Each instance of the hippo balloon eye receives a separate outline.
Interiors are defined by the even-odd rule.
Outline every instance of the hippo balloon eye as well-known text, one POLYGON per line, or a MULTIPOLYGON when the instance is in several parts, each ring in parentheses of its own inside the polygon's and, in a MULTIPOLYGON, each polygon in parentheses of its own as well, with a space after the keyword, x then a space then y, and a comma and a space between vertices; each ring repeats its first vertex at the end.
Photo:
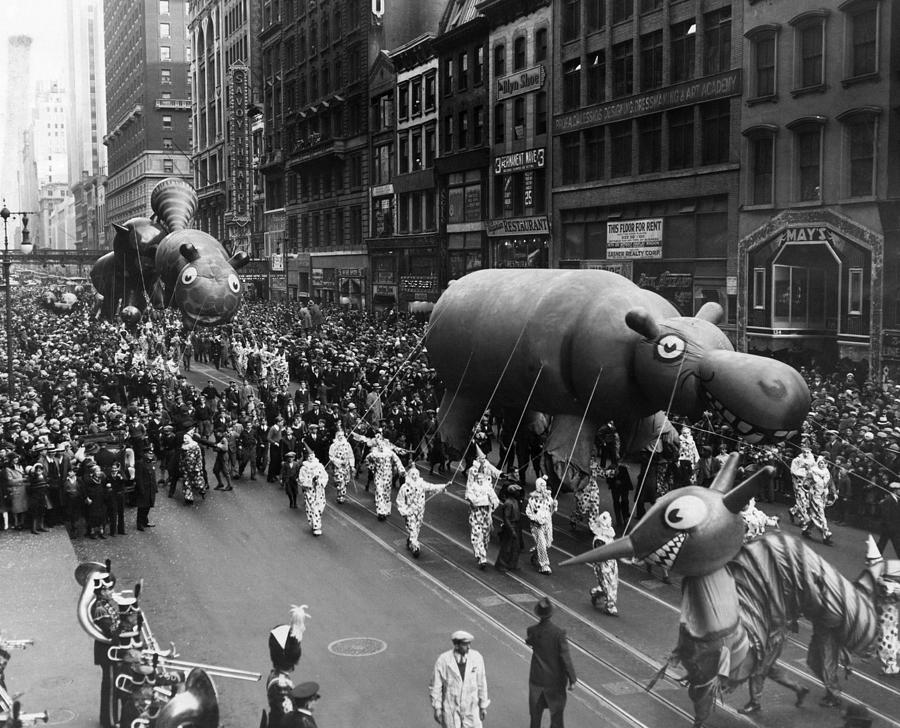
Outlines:
POLYGON ((656 344, 656 353, 659 358, 665 361, 676 361, 681 358, 684 354, 686 347, 685 340, 674 334, 668 334, 661 337, 656 344))
POLYGON ((238 293, 240 290, 240 282, 236 274, 233 273, 228 275, 228 285, 230 290, 234 293, 238 293))
POLYGON ((182 271, 181 276, 181 283, 184 285, 190 285, 198 277, 198 273, 196 268, 192 266, 188 266, 182 271))
POLYGON ((708 513, 708 505, 700 498, 693 495, 685 495, 674 500, 666 509, 664 518, 666 525, 679 530, 687 530, 706 520, 708 513))

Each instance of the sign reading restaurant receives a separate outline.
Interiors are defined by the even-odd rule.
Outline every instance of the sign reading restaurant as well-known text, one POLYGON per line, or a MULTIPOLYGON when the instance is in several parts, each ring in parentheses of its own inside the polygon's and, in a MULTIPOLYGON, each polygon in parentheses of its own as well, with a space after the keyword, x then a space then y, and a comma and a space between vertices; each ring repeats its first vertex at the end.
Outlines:
POLYGON ((490 237, 495 237, 519 234, 549 234, 549 222, 547 216, 534 216, 532 217, 502 218, 492 220, 488 222, 487 235, 490 237))
POLYGON ((554 133, 558 134, 593 126, 659 112, 673 108, 739 95, 742 87, 742 70, 736 69, 730 71, 657 90, 580 109, 559 115, 554 118, 554 133))
POLYGON ((607 222, 607 260, 636 259, 662 259, 663 218, 654 218, 607 222))
POLYGON ((499 101, 513 97, 520 94, 538 90, 543 87, 546 77, 546 72, 543 64, 510 74, 497 79, 497 93, 496 100, 499 101))
POLYGON ((501 174, 536 169, 544 168, 545 164, 545 147, 540 147, 503 155, 496 157, 494 164, 494 174, 501 174))

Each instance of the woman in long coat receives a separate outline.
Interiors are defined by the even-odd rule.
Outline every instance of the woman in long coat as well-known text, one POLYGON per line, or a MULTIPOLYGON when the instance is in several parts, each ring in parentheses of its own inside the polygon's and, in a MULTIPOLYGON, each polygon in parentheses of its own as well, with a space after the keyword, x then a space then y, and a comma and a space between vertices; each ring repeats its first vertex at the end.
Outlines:
POLYGON ((86 509, 87 533, 90 538, 94 539, 98 538, 105 539, 104 526, 107 520, 107 498, 106 493, 107 487, 106 478, 98 464, 94 463, 86 471, 84 478, 84 493, 86 509))
POLYGON ((29 477, 27 490, 29 509, 32 518, 31 533, 35 534, 48 531, 44 524, 49 488, 42 463, 37 463, 33 467, 29 477))
POLYGON ((28 509, 28 505, 25 474, 20 462, 20 456, 14 452, 9 455, 7 467, 2 472, 9 505, 9 511, 12 515, 12 526, 19 530, 23 529, 24 521, 24 515, 28 509))

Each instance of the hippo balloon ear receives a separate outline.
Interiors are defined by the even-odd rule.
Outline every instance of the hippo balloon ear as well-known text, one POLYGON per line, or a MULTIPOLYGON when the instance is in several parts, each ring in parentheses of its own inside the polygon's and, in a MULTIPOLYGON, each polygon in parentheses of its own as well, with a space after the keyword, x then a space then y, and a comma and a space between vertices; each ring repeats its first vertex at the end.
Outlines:
POLYGON ((183 243, 179 249, 182 256, 189 262, 195 262, 200 256, 195 246, 191 243, 183 243))
POLYGON ((720 304, 708 300, 696 313, 695 318, 704 320, 714 324, 720 323, 724 318, 724 310, 720 304))
POLYGON ((230 259, 229 261, 233 268, 238 269, 246 265, 250 260, 249 254, 245 251, 237 251, 230 259))
POLYGON ((655 320, 649 312, 643 308, 634 308, 626 314, 625 321, 627 326, 634 331, 640 334, 647 340, 656 340, 660 334, 659 328, 655 320))

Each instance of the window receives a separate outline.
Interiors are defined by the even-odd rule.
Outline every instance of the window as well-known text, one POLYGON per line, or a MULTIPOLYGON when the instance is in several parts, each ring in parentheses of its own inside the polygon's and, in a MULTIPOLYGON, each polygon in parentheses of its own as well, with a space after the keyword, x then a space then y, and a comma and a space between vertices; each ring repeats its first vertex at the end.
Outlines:
POLYGON ((565 42, 576 39, 580 35, 581 9, 581 0, 563 0, 563 17, 562 40, 565 42))
POLYGON ((374 182, 377 185, 385 184, 391 181, 392 173, 391 144, 384 144, 375 147, 373 152, 374 156, 373 172, 374 182))
POLYGON ((765 304, 766 268, 755 268, 753 274, 753 309, 765 309, 765 304))
POLYGON ((749 201, 751 205, 768 205, 774 203, 774 150, 775 136, 771 133, 762 133, 753 135, 749 139, 750 169, 751 183, 751 197, 749 201))
POLYGON ((606 6, 606 0, 586 0, 586 23, 588 32, 599 30, 605 26, 606 6))
POLYGON ((870 196, 874 193, 875 118, 854 118, 846 124, 846 134, 849 157, 849 192, 851 197, 870 196))
POLYGON ((425 106, 425 111, 434 111, 436 104, 436 76, 434 73, 430 73, 425 76, 424 82, 425 106))
POLYGON ((640 37, 641 52, 641 91, 646 91, 661 86, 663 81, 663 43, 662 30, 658 30, 640 37))
POLYGON ((398 170, 399 174, 404 174, 410 171, 409 146, 409 138, 407 134, 404 134, 399 137, 398 146, 398 170))
POLYGON ((159 22, 159 38, 170 38, 170 24, 167 22, 159 22))
POLYGON ((542 91, 535 94, 535 135, 547 134, 547 93, 542 91))
POLYGON ((398 119, 403 120, 408 119, 409 109, 409 83, 403 83, 398 85, 398 119))
POLYGON ((754 87, 753 92, 756 97, 763 97, 775 95, 776 34, 772 32, 766 32, 755 37, 752 45, 754 66, 754 74, 753 79, 754 87))
POLYGON ((693 20, 687 20, 670 27, 671 53, 670 82, 674 84, 694 78, 695 68, 695 26, 693 20))
POLYGON ((453 93, 453 59, 450 57, 446 57, 443 62, 443 74, 442 78, 443 88, 444 95, 449 95, 453 93))
POLYGON ((503 143, 505 140, 505 115, 506 113, 505 104, 501 102, 495 105, 494 110, 494 143, 503 143))
POLYGON ((174 148, 173 141, 172 137, 163 137, 163 150, 171 150, 174 148))
POLYGON ((640 0, 640 12, 645 13, 653 11, 662 8, 662 0, 640 0))
POLYGON ((436 223, 436 196, 434 190, 426 190, 423 195, 424 215, 425 216, 424 225, 424 230, 435 230, 437 226, 436 223))
POLYGON ((723 163, 729 161, 730 111, 730 102, 726 99, 707 103, 701 105, 701 128, 703 157, 702 164, 710 164, 723 163))
POLYGON ((468 115, 467 111, 460 111, 458 115, 458 148, 465 148, 468 143, 468 115))
POLYGON ((421 131, 416 131, 411 134, 412 150, 411 167, 412 171, 418 171, 423 169, 423 140, 421 131))
POLYGON ((458 82, 458 89, 463 90, 468 88, 468 52, 466 51, 459 53, 457 60, 458 82))
POLYGON ((694 140, 694 107, 687 107, 668 111, 669 135, 669 169, 684 169, 693 166, 694 162, 693 156, 694 140))
POLYGON ((351 189, 356 189, 362 187, 363 181, 363 159, 362 154, 355 154, 350 159, 350 163, 349 184, 351 189))
POLYGON ((430 168, 434 167, 436 154, 436 129, 434 125, 430 125, 425 131, 425 164, 426 168, 430 168))
POLYGON ((173 127, 172 120, 173 117, 170 115, 162 115, 162 127, 165 129, 170 129, 173 127))
POLYGON ((817 201, 821 199, 821 127, 816 126, 797 129, 795 135, 797 162, 798 199, 802 201, 817 201))
POLYGON ((411 90, 412 116, 420 115, 422 111, 422 79, 416 79, 412 81, 410 88, 411 90))
POLYGON ((169 0, 159 0, 159 14, 162 15, 169 14, 170 11, 169 6, 169 0))
POLYGON ((562 161, 562 184, 573 184, 581 181, 580 165, 581 163, 581 136, 580 132, 566 134, 561 137, 562 161))
POLYGON ((798 28, 797 32, 799 67, 799 80, 801 89, 821 85, 824 81, 823 71, 824 35, 824 22, 818 18, 815 22, 808 22, 798 28))
POLYGON ((160 61, 171 61, 171 48, 168 46, 160 46, 159 53, 160 61))
POLYGON ((160 80, 161 84, 171 85, 172 81, 171 69, 160 69, 160 80))
POLYGON ((389 236, 393 234, 393 221, 391 197, 373 198, 373 212, 372 219, 373 227, 372 232, 375 237, 389 236))
POLYGON ((715 11, 704 14, 703 18, 704 28, 704 74, 709 75, 729 70, 731 62, 731 6, 725 6, 715 11))
POLYGON ((514 135, 515 139, 523 139, 525 136, 526 127, 525 112, 525 100, 521 95, 514 100, 513 107, 514 135))
POLYGON ((612 0, 612 23, 614 24, 625 21, 632 17, 634 4, 632 0, 612 0))
POLYGON ((524 68, 526 64, 526 40, 524 36, 519 36, 514 39, 513 58, 513 70, 520 70, 524 68))
POLYGON ((174 164, 173 159, 169 158, 163 158, 163 172, 168 174, 174 173, 174 164))
POLYGON ((478 146, 484 143, 484 110, 482 106, 477 106, 473 111, 474 124, 473 125, 473 145, 478 146))
POLYGON ((640 174, 658 172, 661 168, 662 146, 662 114, 657 114, 638 118, 639 151, 638 170, 640 174))
POLYGON ((849 16, 851 47, 851 58, 850 63, 851 73, 853 77, 875 73, 877 69, 877 23, 878 14, 877 7, 873 5, 849 16))
POLYGON ((602 50, 589 55, 587 61, 587 104, 595 104, 605 101, 606 95, 606 79, 605 54, 602 50))
POLYGON ((632 124, 630 120, 610 125, 611 147, 611 177, 617 177, 626 176, 632 174, 632 124))
POLYGON ((567 111, 579 108, 581 104, 580 94, 581 80, 581 63, 580 59, 573 59, 563 63, 563 110, 567 111))
POLYGON ((494 49, 494 77, 500 77, 505 75, 505 64, 506 54, 504 45, 497 45, 494 49))
POLYGON ((853 315, 862 315, 863 301, 863 270, 860 268, 849 268, 848 293, 848 314, 853 315))
POLYGON ((604 138, 605 131, 603 127, 593 127, 584 131, 585 161, 585 180, 590 181, 602 179, 605 171, 604 138))
POLYGON ((612 88, 613 97, 627 96, 633 94, 633 62, 632 41, 629 40, 613 46, 613 90, 612 88))
POLYGON ((453 149, 454 133, 454 119, 452 115, 449 115, 443 118, 443 148, 446 153, 453 149))
POLYGON ((473 72, 473 85, 478 86, 483 82, 484 68, 484 47, 480 45, 475 49, 474 55, 473 72))
POLYGON ((535 34, 534 60, 536 64, 546 60, 548 56, 548 28, 539 28, 535 34))

